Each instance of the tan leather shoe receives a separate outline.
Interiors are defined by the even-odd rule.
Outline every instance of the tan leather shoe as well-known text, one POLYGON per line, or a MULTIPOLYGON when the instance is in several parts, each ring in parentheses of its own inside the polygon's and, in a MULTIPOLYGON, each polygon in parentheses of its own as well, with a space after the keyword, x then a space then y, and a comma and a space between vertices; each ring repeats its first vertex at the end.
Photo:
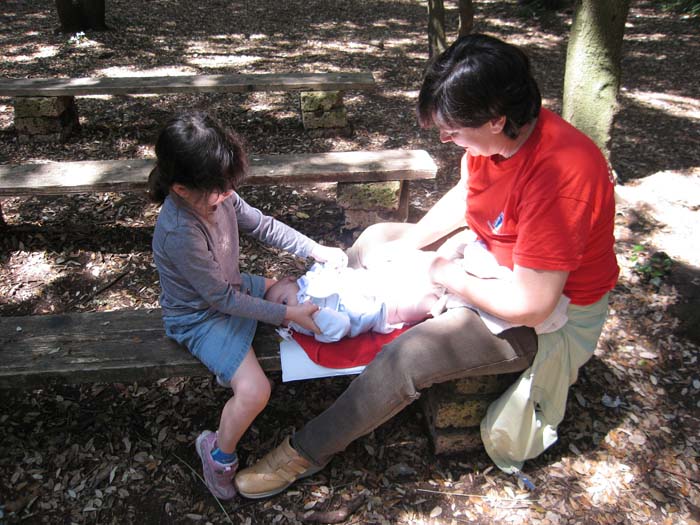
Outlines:
POLYGON ((239 494, 247 498, 256 499, 271 496, 282 492, 297 480, 310 476, 322 470, 323 466, 318 466, 305 459, 291 446, 289 436, 281 444, 266 455, 251 467, 238 472, 235 478, 235 484, 238 490, 239 494))

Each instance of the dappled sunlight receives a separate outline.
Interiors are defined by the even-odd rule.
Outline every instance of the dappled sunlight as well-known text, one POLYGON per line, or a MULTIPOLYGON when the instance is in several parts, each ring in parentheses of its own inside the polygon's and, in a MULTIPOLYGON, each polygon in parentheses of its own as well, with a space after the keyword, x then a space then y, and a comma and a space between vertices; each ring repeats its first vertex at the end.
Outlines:
POLYGON ((616 191, 624 202, 649 215, 661 226, 648 233, 648 241, 664 251, 673 258, 700 268, 700 236, 696 234, 700 229, 700 218, 697 211, 700 206, 700 166, 683 170, 657 172, 632 184, 619 186, 616 191))
POLYGON ((60 277, 62 269, 60 265, 66 261, 61 258, 57 258, 45 251, 25 251, 21 245, 19 250, 14 252, 5 260, 0 268, 0 277, 7 279, 10 273, 10 269, 14 269, 14 273, 22 277, 18 282, 24 284, 16 285, 4 299, 16 301, 26 301, 42 294, 42 290, 49 287, 54 281, 60 277))
POLYGON ((392 99, 396 99, 405 101, 410 104, 408 108, 412 107, 411 105, 416 103, 418 95, 418 90, 392 89, 386 89, 384 92, 385 97, 392 99))
POLYGON ((624 41, 629 42, 661 42, 667 39, 669 35, 662 33, 651 33, 645 32, 636 34, 627 32, 624 36, 624 41))
POLYGON ((151 69, 139 69, 135 66, 118 66, 114 67, 109 67, 97 70, 98 75, 112 78, 125 77, 141 77, 164 76, 182 76, 193 75, 197 73, 196 69, 183 66, 173 66, 159 67, 151 69))
POLYGON ((620 497, 626 496, 631 489, 635 478, 632 467, 625 464, 612 457, 606 460, 596 461, 589 461, 584 458, 578 459, 572 463, 573 470, 583 476, 578 480, 594 505, 614 505, 620 497))
POLYGON ((40 46, 5 46, 6 50, 3 54, 6 61, 10 62, 29 62, 43 58, 50 58, 56 56, 60 51, 60 47, 55 45, 42 45, 40 46))
POLYGON ((667 93, 655 92, 632 89, 621 89, 621 96, 631 99, 643 106, 660 111, 672 116, 682 118, 688 118, 696 120, 700 120, 700 99, 667 93))
POLYGON ((13 108, 11 104, 0 104, 0 130, 4 129, 8 129, 13 123, 13 108))
MULTIPOLYGON (((36 280, 48 283, 50 279, 56 276, 55 266, 52 261, 49 261, 46 252, 29 252, 23 262, 20 273, 29 280, 36 280)), ((10 262, 12 264, 12 256, 10 262)))
POLYGON ((245 55, 195 55, 195 56, 185 58, 184 62, 191 65, 200 67, 217 69, 215 68, 241 67, 253 65, 263 60, 263 58, 245 55))

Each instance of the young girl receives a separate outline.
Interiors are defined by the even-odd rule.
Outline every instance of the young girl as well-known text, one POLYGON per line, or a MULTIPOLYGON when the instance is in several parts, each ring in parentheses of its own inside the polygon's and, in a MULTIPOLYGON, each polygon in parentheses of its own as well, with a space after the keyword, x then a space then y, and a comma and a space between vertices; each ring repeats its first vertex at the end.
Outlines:
POLYGON ((251 345, 258 321, 276 325, 296 323, 315 332, 319 331, 310 317, 318 308, 310 303, 288 306, 265 301, 262 297, 274 280, 239 272, 239 229, 262 242, 302 257, 310 256, 319 261, 344 265, 348 261, 341 249, 319 245, 304 235, 248 205, 236 192, 246 176, 247 160, 240 138, 204 113, 189 113, 173 118, 161 132, 156 143, 157 164, 149 176, 150 198, 162 206, 154 231, 153 252, 162 290, 160 298, 166 334, 186 347, 216 375, 220 382, 230 384, 233 394, 221 412, 218 432, 203 431, 196 441, 196 449, 201 459, 207 488, 218 498, 229 499, 236 495, 232 481, 238 464, 235 450, 241 436, 266 405, 270 394, 270 384, 259 365, 251 345))

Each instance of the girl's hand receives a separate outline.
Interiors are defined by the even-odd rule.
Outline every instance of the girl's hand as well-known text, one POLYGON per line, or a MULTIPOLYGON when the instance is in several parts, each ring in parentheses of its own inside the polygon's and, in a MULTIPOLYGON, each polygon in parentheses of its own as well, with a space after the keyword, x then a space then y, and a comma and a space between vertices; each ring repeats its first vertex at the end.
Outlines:
POLYGON ((317 262, 325 263, 334 268, 346 268, 348 263, 348 258, 344 251, 336 247, 329 247, 318 244, 312 251, 311 255, 317 262))
POLYGON ((319 307, 309 301, 308 302, 293 306, 287 306, 283 325, 287 326, 289 322, 293 322, 300 326, 317 334, 321 334, 321 331, 315 323, 312 316, 319 310, 319 307))

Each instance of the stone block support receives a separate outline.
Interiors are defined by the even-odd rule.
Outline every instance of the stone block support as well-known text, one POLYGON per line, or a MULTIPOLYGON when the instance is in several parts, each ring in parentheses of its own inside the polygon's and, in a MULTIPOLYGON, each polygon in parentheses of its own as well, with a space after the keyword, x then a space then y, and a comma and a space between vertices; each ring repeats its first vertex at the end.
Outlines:
POLYGON ((479 426, 491 402, 498 398, 517 378, 518 374, 505 374, 496 376, 475 376, 435 385, 421 395, 421 403, 436 454, 450 454, 482 448, 479 426))
POLYGON ((356 183, 338 183, 337 192, 338 203, 345 211, 345 220, 344 229, 349 230, 362 230, 372 224, 385 221, 402 222, 408 218, 408 203, 409 185, 408 181, 386 181, 384 182, 356 183))
POLYGON ((313 91, 311 92, 302 92, 300 97, 301 103, 302 120, 305 129, 332 128, 343 128, 347 126, 347 111, 343 103, 343 92, 339 91, 313 91))
POLYGON ((46 142, 64 141, 75 131, 79 129, 78 110, 73 96, 62 96, 60 97, 15 97, 14 102, 14 123, 20 142, 29 142, 33 141, 46 142))

